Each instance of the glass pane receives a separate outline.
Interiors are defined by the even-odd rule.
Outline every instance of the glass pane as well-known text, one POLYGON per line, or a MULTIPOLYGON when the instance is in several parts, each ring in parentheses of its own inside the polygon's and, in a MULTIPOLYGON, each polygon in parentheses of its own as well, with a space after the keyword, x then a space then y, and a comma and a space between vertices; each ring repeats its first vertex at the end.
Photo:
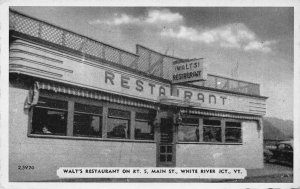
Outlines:
POLYGON ((219 127, 209 127, 205 126, 204 128, 203 126, 203 131, 204 141, 207 142, 221 142, 221 128, 219 127))
POLYGON ((167 146, 167 153, 172 153, 172 146, 167 146))
POLYGON ((67 102, 67 101, 56 100, 43 97, 39 97, 39 100, 37 106, 48 108, 54 108, 58 109, 67 110, 68 103, 67 102))
POLYGON ((146 121, 150 120, 150 114, 148 113, 142 113, 136 112, 136 119, 141 120, 148 120, 146 121))
POLYGON ((160 146, 160 153, 165 153, 166 151, 166 146, 160 146))
POLYGON ((36 107, 33 109, 32 128, 32 133, 36 134, 57 135, 66 135, 67 116, 67 112, 54 110, 50 110, 43 108, 36 107))
POLYGON ((241 123, 239 122, 226 122, 226 127, 235 127, 240 128, 241 127, 241 123))
POLYGON ((172 161, 172 155, 167 155, 167 160, 168 162, 172 161))
POLYGON ((135 128, 135 139, 148 140, 153 140, 154 138, 154 127, 147 122, 136 121, 135 128))
POLYGON ((225 141, 228 142, 240 142, 238 143, 242 142, 241 137, 241 129, 239 128, 226 128, 225 131, 225 141))
POLYGON ((221 121, 219 120, 214 120, 204 119, 203 122, 204 125, 208 125, 217 126, 221 125, 221 121))
POLYGON ((166 160, 166 155, 160 155, 160 162, 165 162, 166 160))
POLYGON ((102 113, 102 107, 88 105, 77 103, 75 103, 75 107, 74 105, 75 111, 79 112, 83 112, 88 113, 97 114, 101 115, 102 113))
POLYGON ((130 119, 130 113, 129 111, 125 111, 114 109, 109 109, 108 112, 108 116, 122 118, 126 119, 130 119))
POLYGON ((97 116, 89 115, 85 114, 81 114, 75 113, 74 116, 74 131, 73 129, 74 136, 82 136, 97 137, 101 137, 101 126, 102 124, 101 117, 97 116))
POLYGON ((199 141, 199 130, 197 126, 185 126, 180 125, 178 128, 178 139, 179 141, 190 142, 195 142, 199 141))
POLYGON ((191 124, 198 125, 199 123, 199 119, 197 118, 184 118, 183 117, 182 122, 186 124, 191 124))
POLYGON ((109 138, 129 138, 129 120, 125 120, 112 118, 108 118, 107 123, 107 127, 108 131, 107 136, 109 138))

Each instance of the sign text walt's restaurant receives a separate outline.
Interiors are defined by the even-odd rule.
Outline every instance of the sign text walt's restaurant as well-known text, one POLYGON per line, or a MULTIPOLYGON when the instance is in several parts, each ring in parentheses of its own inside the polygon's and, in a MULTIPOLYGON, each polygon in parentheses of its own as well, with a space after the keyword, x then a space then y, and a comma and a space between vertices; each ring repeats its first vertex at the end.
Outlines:
POLYGON ((56 172, 60 167, 225 167, 263 168, 262 117, 266 112, 266 98, 260 95, 258 84, 228 78, 210 74, 203 59, 186 59, 165 55, 138 44, 136 54, 106 44, 10 10, 10 40, 9 59, 10 87, 9 94, 10 100, 9 165, 10 181, 41 181, 58 179, 56 172), (18 165, 34 166, 31 171, 19 171, 18 165))

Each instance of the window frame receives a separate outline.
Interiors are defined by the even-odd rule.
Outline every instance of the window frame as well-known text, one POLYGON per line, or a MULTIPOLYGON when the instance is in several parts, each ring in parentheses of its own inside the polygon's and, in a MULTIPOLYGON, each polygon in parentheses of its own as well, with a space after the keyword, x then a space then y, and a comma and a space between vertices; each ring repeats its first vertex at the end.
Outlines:
POLYGON ((218 144, 220 143, 224 143, 223 138, 223 119, 214 117, 202 117, 202 142, 205 143, 214 143, 218 144), (204 127, 215 128, 219 128, 221 129, 220 138, 221 136, 221 141, 204 141, 204 127), (206 120, 219 121, 220 123, 220 125, 206 125, 204 124, 204 120, 206 120))
MULTIPOLYGON (((29 109, 28 116, 29 117, 28 122, 27 136, 32 137, 62 138, 66 138, 78 140, 97 140, 104 141, 102 140, 115 141, 140 142, 152 143, 156 143, 156 133, 154 127, 154 140, 149 140, 135 139, 134 133, 136 121, 147 121, 142 119, 135 119, 136 112, 146 113, 150 114, 151 109, 132 107, 133 106, 121 105, 117 104, 103 101, 98 101, 94 99, 88 99, 81 97, 50 92, 45 90, 41 90, 40 97, 48 98, 48 99, 64 101, 68 104, 67 110, 58 108, 48 108, 49 109, 67 112, 67 122, 66 135, 63 136, 59 135, 52 135, 36 134, 32 133, 32 125, 33 111, 34 107, 29 109), (75 113, 79 113, 93 115, 90 113, 75 111, 74 107, 75 103, 79 103, 84 105, 88 105, 102 107, 102 115, 94 114, 102 118, 102 137, 77 136, 73 135, 74 126, 74 122, 73 118, 75 113), (125 139, 115 138, 109 138, 106 136, 107 132, 107 118, 112 118, 129 120, 129 124, 128 128, 130 129, 129 134, 129 138, 125 139), (109 108, 130 112, 130 118, 124 118, 116 116, 108 116, 108 110, 109 108), (70 136, 69 125, 70 120, 72 123, 72 133, 70 136), (73 104, 73 107, 69 107, 69 106, 73 104)), ((243 144, 243 122, 244 120, 240 120, 228 118, 212 117, 192 115, 188 115, 183 118, 195 118, 199 120, 198 124, 199 134, 199 142, 178 141, 176 136, 176 143, 192 143, 213 144, 217 145, 221 144, 232 145, 239 144, 243 144), (221 128, 222 142, 207 142, 203 141, 203 127, 206 126, 202 123, 204 119, 215 120, 221 120, 221 128), (237 143, 225 142, 225 122, 237 122, 241 123, 241 142, 237 143)), ((197 124, 192 124, 184 123, 184 125, 197 127, 197 124)), ((43 108, 47 108, 37 105, 36 107, 43 108)), ((177 129, 175 134, 179 135, 178 134, 178 127, 177 129)))
MULTIPOLYGON (((178 126, 176 130, 177 138, 177 143, 182 144, 190 144, 188 143, 195 144, 199 144, 218 145, 242 145, 243 143, 243 122, 247 120, 240 119, 226 118, 217 117, 211 116, 213 117, 203 116, 191 115, 187 115, 183 117, 186 118, 198 118, 199 120, 199 127, 198 125, 199 131, 199 140, 198 142, 180 141, 178 139, 178 126), (236 122, 241 124, 240 131, 241 129, 241 142, 226 142, 225 135, 225 131, 226 127, 225 123, 228 122, 236 122), (213 127, 217 127, 221 128, 221 142, 218 142, 204 141, 204 127, 206 126, 213 127), (203 119, 212 120, 217 120, 221 122, 220 126, 216 126, 204 125, 203 119)), ((256 121, 258 125, 260 123, 256 121)), ((187 125, 189 124, 184 124, 187 125)))
POLYGON ((243 121, 239 121, 231 119, 227 119, 225 120, 224 131, 224 135, 225 141, 223 142, 231 144, 230 143, 242 144, 243 142, 243 131, 242 127, 243 129, 242 125, 243 121), (241 142, 226 142, 226 129, 228 128, 239 129, 240 131, 240 138, 241 142), (240 125, 240 127, 231 127, 233 126, 226 127, 226 122, 230 122, 239 123, 240 125))
POLYGON ((129 119, 123 118, 112 116, 107 116, 107 122, 105 123, 108 123, 108 118, 109 120, 110 118, 113 119, 124 120, 128 121, 128 129, 127 133, 128 137, 127 138, 123 138, 115 137, 116 138, 112 137, 108 137, 108 124, 106 125, 106 129, 107 127, 106 131, 105 135, 106 135, 108 139, 116 139, 127 140, 131 139, 132 135, 131 137, 131 120, 129 119))
MULTIPOLYGON (((64 101, 67 105, 66 109, 59 108, 47 107, 38 105, 38 104, 33 107, 30 108, 29 113, 29 119, 28 130, 27 135, 34 135, 49 136, 53 136, 53 137, 57 136, 61 137, 68 136, 68 118, 69 114, 68 107, 68 101, 64 100, 66 99, 56 98, 52 98, 48 96, 42 95, 40 95, 40 97, 49 99, 51 100, 64 101), (42 133, 33 133, 33 116, 34 110, 37 108, 56 111, 62 112, 65 112, 66 114, 66 116, 65 135, 48 134, 42 133)), ((39 99, 40 101, 40 98, 39 99)))
POLYGON ((155 130, 154 125, 152 125, 153 129, 153 139, 136 139, 135 131, 137 123, 138 122, 146 122, 149 127, 149 122, 150 124, 151 120, 150 112, 145 113, 143 112, 135 112, 134 119, 135 120, 134 123, 134 137, 133 135, 134 140, 147 140, 154 141, 155 139, 155 130), (143 119, 137 118, 137 113, 146 114, 150 115, 149 116, 148 119, 143 119))
POLYGON ((131 118, 132 114, 132 112, 127 110, 115 108, 116 107, 108 107, 107 110, 107 115, 106 128, 106 132, 105 134, 107 138, 112 139, 128 140, 132 138, 132 133, 131 135, 132 130, 132 126, 131 128, 132 123, 130 122, 132 122, 131 118), (122 138, 114 137, 116 138, 110 137, 108 137, 108 120, 109 118, 123 120, 127 120, 128 122, 128 129, 127 133, 128 137, 126 138, 122 138), (110 109, 112 110, 116 110, 125 112, 129 112, 129 118, 122 117, 111 115, 113 116, 109 115, 109 111, 110 109))
MULTIPOLYGON (((136 128, 137 122, 139 122, 147 123, 148 127, 149 125, 149 121, 142 120, 138 119, 139 120, 135 120, 134 131, 134 133, 136 128)), ((153 127, 153 139, 136 139, 135 133, 134 135, 134 139, 137 140, 147 140, 154 141, 155 140, 155 136, 154 129, 153 127)))
MULTIPOLYGON (((40 90, 39 96, 50 99, 55 100, 65 101, 68 105, 66 110, 67 114, 67 118, 66 135, 62 136, 63 135, 51 135, 37 134, 31 133, 32 127, 33 110, 35 106, 30 108, 28 111, 28 120, 27 133, 27 137, 38 138, 68 139, 75 140, 83 140, 100 141, 123 142, 146 143, 156 143, 155 131, 154 134, 154 140, 145 140, 135 139, 132 130, 134 131, 135 125, 135 112, 149 113, 152 111, 151 109, 134 107, 133 106, 123 105, 105 101, 101 101, 94 99, 89 99, 77 96, 55 93, 50 91, 44 90, 40 90), (88 105, 102 107, 102 115, 99 117, 102 117, 102 136, 100 137, 77 136, 73 135, 74 125, 74 120, 75 108, 75 103, 79 103, 84 105, 88 105), (130 131, 128 139, 120 138, 109 138, 106 136, 107 130, 107 121, 108 117, 120 119, 124 119, 117 116, 108 116, 108 108, 131 112, 130 113, 130 118, 125 119, 129 121, 129 127, 128 127, 130 131)), ((77 112, 84 114, 86 112, 77 112)))
POLYGON ((185 119, 198 119, 198 124, 195 123, 195 124, 190 123, 182 122, 182 124, 178 126, 177 130, 176 128, 177 132, 177 136, 176 138, 177 142, 182 143, 186 143, 184 142, 191 143, 197 143, 201 141, 201 137, 200 134, 201 136, 200 125, 200 121, 201 121, 198 117, 190 116, 186 116, 182 118, 185 119), (190 126, 195 127, 199 130, 199 137, 198 141, 180 141, 178 135, 179 130, 179 126, 186 127, 184 126, 192 127, 190 126))
POLYGON ((73 121, 72 123, 73 127, 72 136, 75 137, 79 137, 96 138, 102 138, 103 136, 103 108, 102 106, 98 106, 94 105, 86 104, 80 102, 74 101, 74 110, 72 116, 73 114, 73 121), (100 126, 102 128, 98 128, 100 129, 100 135, 98 136, 89 136, 81 135, 83 136, 74 135, 74 123, 75 115, 76 113, 78 114, 82 114, 87 115, 100 117, 100 123, 101 121, 100 126), (88 112, 76 111, 75 108, 76 103, 79 104, 86 106, 94 106, 100 108, 101 108, 101 114, 93 113, 88 112))

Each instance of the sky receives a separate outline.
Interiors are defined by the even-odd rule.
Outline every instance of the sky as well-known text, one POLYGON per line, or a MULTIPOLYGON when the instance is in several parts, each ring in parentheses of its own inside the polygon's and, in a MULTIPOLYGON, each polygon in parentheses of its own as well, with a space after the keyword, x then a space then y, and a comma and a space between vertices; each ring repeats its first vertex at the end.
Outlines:
POLYGON ((287 7, 282 8, 270 7, 10 7, 14 9, 28 15, 92 38, 119 48, 135 53, 136 43, 162 53, 183 58, 203 58, 209 65, 208 73, 229 77, 238 64, 238 71, 234 78, 260 84, 261 95, 269 97, 267 101, 267 116, 293 120, 293 89, 294 67, 294 9, 287 7))

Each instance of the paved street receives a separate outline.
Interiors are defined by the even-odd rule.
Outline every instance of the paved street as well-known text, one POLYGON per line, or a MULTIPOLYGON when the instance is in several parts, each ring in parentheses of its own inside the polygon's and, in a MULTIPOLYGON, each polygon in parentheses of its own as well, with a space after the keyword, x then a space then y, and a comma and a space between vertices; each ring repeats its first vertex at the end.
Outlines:
POLYGON ((292 174, 293 170, 293 166, 292 168, 291 166, 277 163, 265 163, 263 169, 253 169, 247 170, 248 174, 249 177, 253 177, 262 176, 278 174, 292 174))
POLYGON ((262 169, 253 169, 247 170, 247 177, 243 180, 231 180, 221 181, 224 182, 240 182, 247 183, 251 182, 264 183, 289 183, 293 182, 293 168, 290 166, 285 165, 276 163, 265 163, 264 168, 262 169))

